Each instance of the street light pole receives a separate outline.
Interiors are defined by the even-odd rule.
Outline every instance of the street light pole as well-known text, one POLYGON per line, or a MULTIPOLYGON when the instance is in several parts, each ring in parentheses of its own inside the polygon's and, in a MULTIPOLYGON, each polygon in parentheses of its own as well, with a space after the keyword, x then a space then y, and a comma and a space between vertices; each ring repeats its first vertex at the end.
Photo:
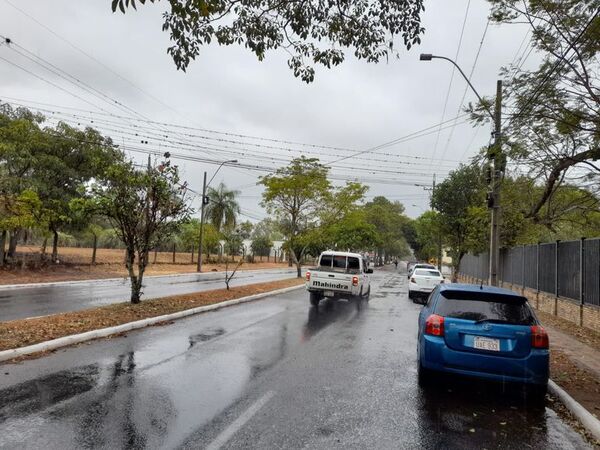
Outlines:
POLYGON ((433 59, 442 59, 450 62, 460 73, 467 82, 469 86, 476 95, 480 102, 492 119, 494 124, 494 145, 492 150, 488 154, 488 158, 493 160, 493 167, 491 179, 491 190, 488 205, 491 210, 490 251, 489 260, 489 277, 488 281, 490 285, 497 286, 498 281, 497 274, 499 263, 499 244, 500 222, 500 189, 504 171, 504 157, 502 153, 501 142, 501 112, 502 90, 502 81, 498 79, 494 114, 485 103, 468 78, 456 62, 449 58, 430 54, 420 54, 420 61, 430 61, 433 59))
POLYGON ((223 166, 224 165, 230 163, 234 164, 238 162, 237 160, 228 160, 230 161, 225 161, 220 164, 207 184, 207 171, 204 172, 203 181, 202 199, 201 206, 201 218, 199 238, 198 258, 197 265, 197 271, 198 273, 202 272, 202 257, 203 235, 204 216, 205 206, 208 204, 209 200, 206 195, 206 191, 212 181, 223 166))

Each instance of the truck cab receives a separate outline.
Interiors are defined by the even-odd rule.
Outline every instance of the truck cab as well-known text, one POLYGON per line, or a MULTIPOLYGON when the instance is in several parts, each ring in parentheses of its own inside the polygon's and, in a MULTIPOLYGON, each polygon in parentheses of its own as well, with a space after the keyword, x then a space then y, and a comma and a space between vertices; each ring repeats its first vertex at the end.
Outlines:
POLYGON ((306 272, 306 288, 309 293, 311 305, 316 306, 323 297, 334 298, 357 299, 362 298, 368 299, 370 294, 370 280, 369 275, 374 271, 368 267, 367 260, 357 253, 330 251, 326 251, 319 256, 318 265, 306 272))

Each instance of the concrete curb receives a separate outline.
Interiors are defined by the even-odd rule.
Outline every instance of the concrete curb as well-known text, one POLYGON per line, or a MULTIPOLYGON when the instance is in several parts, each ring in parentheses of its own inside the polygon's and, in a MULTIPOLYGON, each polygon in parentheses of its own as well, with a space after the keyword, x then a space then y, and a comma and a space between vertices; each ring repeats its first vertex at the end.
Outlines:
MULTIPOLYGON (((77 285, 86 284, 108 284, 118 282, 129 283, 128 275, 123 277, 115 278, 104 278, 80 280, 60 281, 51 282, 31 283, 4 285, 0 285, 0 291, 7 290, 44 287, 77 285)), ((199 274, 196 272, 186 272, 164 275, 148 275, 143 278, 173 278, 191 276, 196 275, 202 278, 206 276, 208 278, 209 275, 223 275, 225 271, 216 271, 214 272, 203 272, 199 274)), ((270 271, 278 271, 276 270, 295 272, 295 269, 291 270, 285 269, 275 269, 263 269, 241 270, 237 273, 252 273, 270 271)))
POLYGON ((152 325, 162 322, 178 319, 201 313, 215 310, 264 298, 269 296, 281 294, 305 287, 303 284, 230 300, 210 305, 198 307, 178 312, 127 323, 120 325, 63 337, 48 341, 24 347, 0 351, 0 362, 9 360, 18 357, 55 349, 91 340, 146 327, 152 325))
POLYGON ((600 421, 553 381, 549 379, 548 386, 550 392, 561 400, 561 401, 567 408, 581 423, 592 436, 600 443, 600 421))

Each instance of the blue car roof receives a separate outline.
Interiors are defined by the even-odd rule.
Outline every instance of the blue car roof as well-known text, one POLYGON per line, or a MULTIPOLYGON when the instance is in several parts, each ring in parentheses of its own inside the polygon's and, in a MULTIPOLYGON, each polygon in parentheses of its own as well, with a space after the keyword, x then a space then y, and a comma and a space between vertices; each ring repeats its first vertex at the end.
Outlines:
POLYGON ((492 286, 476 284, 454 283, 447 284, 440 284, 440 292, 450 291, 455 292, 469 292, 486 293, 523 298, 522 295, 514 291, 507 289, 492 286))

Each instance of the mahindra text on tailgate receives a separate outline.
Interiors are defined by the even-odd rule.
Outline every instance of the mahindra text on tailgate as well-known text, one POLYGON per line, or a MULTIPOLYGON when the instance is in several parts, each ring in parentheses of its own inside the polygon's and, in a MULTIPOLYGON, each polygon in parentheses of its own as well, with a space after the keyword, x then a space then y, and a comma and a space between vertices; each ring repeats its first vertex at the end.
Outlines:
POLYGON ((329 291, 342 292, 351 292, 352 286, 352 276, 337 273, 317 272, 313 272, 310 281, 310 288, 312 288, 329 291))

